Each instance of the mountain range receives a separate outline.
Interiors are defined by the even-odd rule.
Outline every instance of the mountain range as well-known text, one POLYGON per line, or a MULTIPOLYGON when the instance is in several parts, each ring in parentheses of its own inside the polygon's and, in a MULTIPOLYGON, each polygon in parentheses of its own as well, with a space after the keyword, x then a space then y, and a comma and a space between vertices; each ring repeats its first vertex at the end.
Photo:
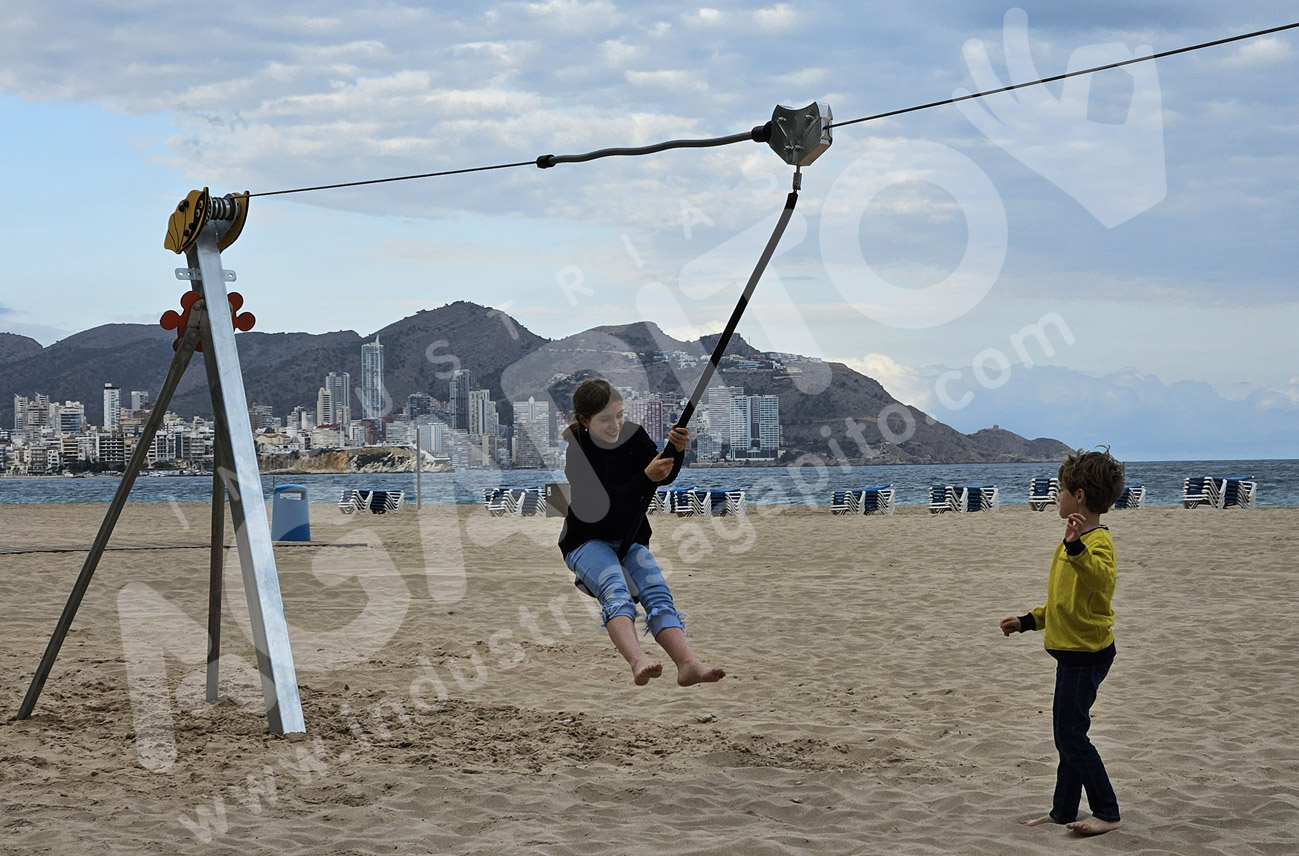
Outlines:
MULTIPOLYGON (((500 404, 502 421, 512 421, 511 401, 549 398, 566 410, 570 388, 582 377, 598 373, 617 385, 686 398, 694 388, 717 336, 691 341, 674 340, 653 323, 598 327, 553 341, 536 335, 506 313, 464 300, 410 315, 364 338, 353 330, 319 334, 246 332, 236 335, 248 404, 267 404, 281 417, 297 406, 313 408, 327 372, 348 371, 357 391, 361 374, 361 344, 378 339, 384 346, 384 381, 392 412, 399 412, 409 394, 420 391, 446 401, 453 371, 468 368, 500 404)), ((849 463, 945 463, 1060 460, 1070 447, 1055 439, 1029 439, 995 426, 965 434, 894 398, 878 382, 844 365, 790 356, 775 365, 751 365, 760 354, 737 334, 728 347, 717 379, 729 386, 743 386, 750 395, 778 395, 786 461, 806 453, 849 463)), ((26 337, 0 332, 0 424, 13 425, 13 396, 48 394, 52 401, 82 401, 88 422, 102 424, 104 383, 119 386, 126 401, 131 390, 146 390, 155 398, 172 360, 175 334, 156 325, 110 324, 83 331, 45 347, 26 337)), ((212 416, 202 358, 192 360, 168 408, 182 416, 212 416)))

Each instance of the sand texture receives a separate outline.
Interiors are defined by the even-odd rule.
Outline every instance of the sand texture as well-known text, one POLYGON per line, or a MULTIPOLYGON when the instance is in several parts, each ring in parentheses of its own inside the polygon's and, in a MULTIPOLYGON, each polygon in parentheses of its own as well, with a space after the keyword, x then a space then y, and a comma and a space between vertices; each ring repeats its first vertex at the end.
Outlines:
MULTIPOLYGON (((1063 528, 1054 510, 932 516, 914 507, 890 517, 832 517, 826 509, 751 507, 744 519, 655 519, 655 544, 697 653, 730 673, 720 684, 678 688, 668 659, 663 677, 637 689, 554 547, 558 519, 488 517, 481 508, 437 506, 390 515, 343 515, 327 504, 311 507, 313 544, 275 548, 308 733, 284 738, 268 734, 236 552, 227 549, 220 703, 203 701, 209 571, 208 506, 128 504, 112 543, 104 557, 31 720, 0 722, 0 852, 31 854, 435 854, 1095 854, 1299 854, 1299 572, 1294 559, 1299 508, 1208 511, 1155 506, 1107 515, 1118 548, 1117 659, 1094 708, 1092 733, 1116 787, 1125 828, 1086 840, 1055 826, 1024 828, 1015 823, 1049 809, 1056 760, 1051 735, 1052 662, 1035 633, 1003 639, 996 622, 1042 603, 1050 554, 1063 528)), ((0 506, 0 549, 0 571, 0 712, 16 713, 107 506, 0 506)))

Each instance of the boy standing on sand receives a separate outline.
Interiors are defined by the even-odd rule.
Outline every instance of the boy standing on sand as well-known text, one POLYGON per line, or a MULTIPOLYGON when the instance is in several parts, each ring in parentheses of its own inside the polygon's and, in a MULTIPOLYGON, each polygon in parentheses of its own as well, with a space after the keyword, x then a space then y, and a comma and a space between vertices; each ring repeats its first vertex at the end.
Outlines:
POLYGON ((1108 529, 1099 522, 1124 490, 1124 467, 1106 451, 1071 453, 1059 469, 1059 515, 1066 521, 1064 538, 1055 551, 1049 573, 1047 602, 1024 616, 1003 618, 999 624, 1004 635, 1033 630, 1044 630, 1044 647, 1057 662, 1053 707, 1054 742, 1060 756, 1052 809, 1048 815, 1020 822, 1027 826, 1056 822, 1082 834, 1101 834, 1121 827, 1118 803, 1099 753, 1086 735, 1091 724, 1090 708, 1115 656, 1112 601, 1116 580, 1115 548, 1108 529), (1092 816, 1079 821, 1077 817, 1082 791, 1086 791, 1092 816))

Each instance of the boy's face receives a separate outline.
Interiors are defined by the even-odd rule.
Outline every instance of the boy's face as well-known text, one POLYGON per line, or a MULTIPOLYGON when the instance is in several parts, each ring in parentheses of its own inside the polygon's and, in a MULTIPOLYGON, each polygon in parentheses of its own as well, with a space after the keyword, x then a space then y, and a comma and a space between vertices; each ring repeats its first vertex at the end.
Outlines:
POLYGON ((1087 513, 1085 502, 1085 493, 1081 488, 1071 491, 1063 487, 1058 495, 1059 516, 1063 519, 1067 519, 1072 513, 1087 513))

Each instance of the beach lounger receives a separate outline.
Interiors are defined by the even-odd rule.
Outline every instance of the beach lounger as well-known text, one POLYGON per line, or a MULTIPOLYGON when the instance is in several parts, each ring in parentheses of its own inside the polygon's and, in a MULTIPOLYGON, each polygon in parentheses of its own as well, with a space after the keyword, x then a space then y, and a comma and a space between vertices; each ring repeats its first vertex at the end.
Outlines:
POLYGON ((860 510, 863 515, 878 514, 893 515, 895 508, 895 492, 891 484, 876 485, 866 488, 860 492, 859 497, 860 510))
POLYGON ((1182 503, 1184 508, 1195 508, 1202 505, 1212 508, 1221 508, 1221 491, 1215 478, 1210 476, 1200 476, 1198 477, 1189 477, 1184 480, 1182 503))
POLYGON ((1224 479, 1220 495, 1222 508, 1232 507, 1251 508, 1255 506, 1256 490, 1257 486, 1253 476, 1245 477, 1228 477, 1224 479))
POLYGON ((711 510, 708 491, 689 488, 679 488, 667 491, 668 497, 668 511, 678 516, 704 516, 711 510))
POLYGON ((395 491, 381 490, 371 490, 368 497, 368 507, 373 514, 382 514, 396 512, 402 508, 404 492, 399 490, 395 491))
POLYGON ((366 505, 361 498, 360 491, 353 489, 348 489, 341 491, 339 503, 339 508, 342 513, 347 514, 353 514, 364 509, 366 505))
POLYGON ((1058 504, 1059 482, 1057 477, 1041 477, 1032 479, 1028 501, 1031 510, 1041 511, 1049 506, 1058 504))
POLYGON ((689 499, 690 513, 695 516, 708 516, 711 512, 711 507, 709 491, 701 489, 688 489, 687 494, 689 499))
POLYGON ((734 516, 743 515, 745 508, 744 490, 735 489, 712 489, 699 492, 705 495, 706 514, 713 516, 734 516))
POLYGON ((547 494, 556 488, 568 486, 551 484, 543 487, 533 488, 483 488, 484 504, 490 516, 549 516, 547 494))
POLYGON ((502 488, 484 488, 483 493, 484 505, 489 515, 495 517, 504 516, 511 513, 510 504, 507 499, 508 491, 502 488))
POLYGON ((1134 509, 1143 507, 1147 491, 1143 485, 1125 485, 1123 492, 1119 498, 1114 504, 1113 509, 1134 509))
POLYGON ((967 492, 966 511, 981 511, 994 512, 999 509, 999 489, 993 485, 983 485, 981 486, 972 486, 965 488, 967 492))
POLYGON ((859 492, 847 490, 837 490, 832 493, 831 513, 837 515, 860 513, 860 497, 859 492))
POLYGON ((949 511, 959 513, 966 510, 968 498, 968 488, 950 485, 933 485, 929 490, 929 510, 931 514, 944 513, 949 511))
POLYGON ((725 506, 727 514, 733 516, 743 516, 746 512, 746 500, 745 491, 738 489, 729 489, 724 491, 726 501, 725 506))

